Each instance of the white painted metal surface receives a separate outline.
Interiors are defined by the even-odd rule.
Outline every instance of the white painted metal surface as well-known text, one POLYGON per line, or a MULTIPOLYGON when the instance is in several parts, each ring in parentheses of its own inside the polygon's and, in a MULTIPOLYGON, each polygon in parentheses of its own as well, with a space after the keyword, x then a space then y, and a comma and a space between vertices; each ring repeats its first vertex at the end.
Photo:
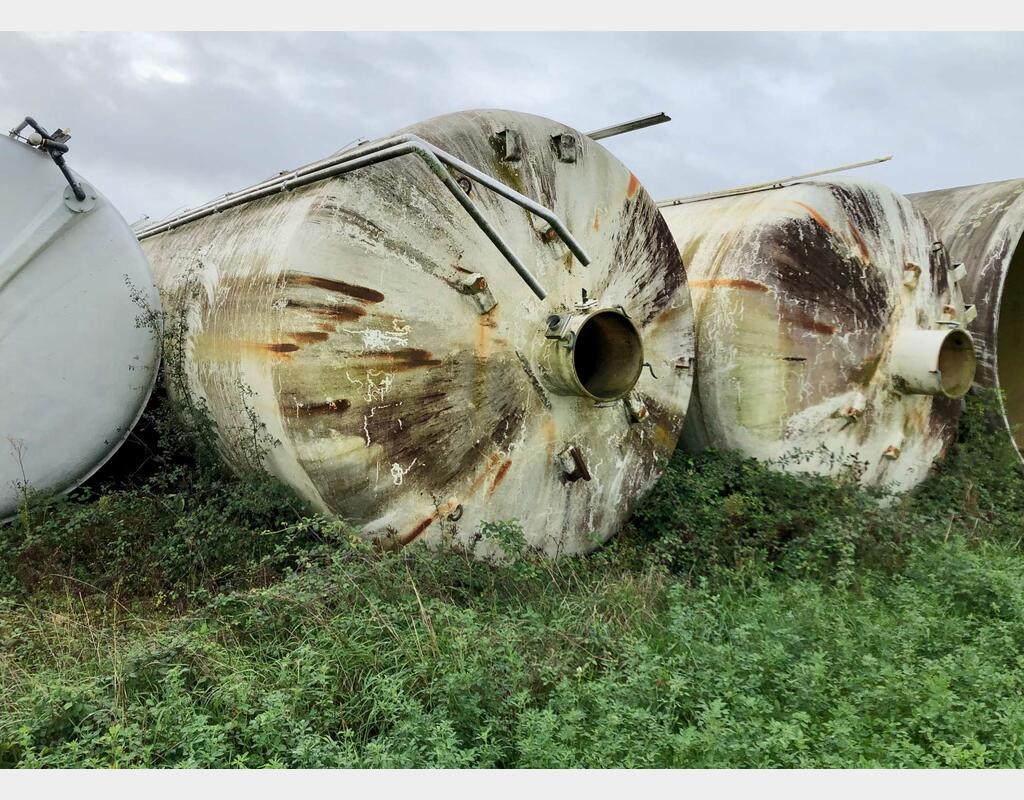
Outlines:
POLYGON ((4 384, 0 399, 0 520, 12 516, 18 508, 24 486, 42 492, 68 491, 91 475, 117 450, 136 422, 150 394, 157 372, 160 338, 151 327, 137 322, 147 307, 159 310, 159 300, 147 262, 130 228, 106 198, 85 181, 86 200, 76 201, 67 183, 48 156, 22 142, 0 136, 0 374, 4 384))

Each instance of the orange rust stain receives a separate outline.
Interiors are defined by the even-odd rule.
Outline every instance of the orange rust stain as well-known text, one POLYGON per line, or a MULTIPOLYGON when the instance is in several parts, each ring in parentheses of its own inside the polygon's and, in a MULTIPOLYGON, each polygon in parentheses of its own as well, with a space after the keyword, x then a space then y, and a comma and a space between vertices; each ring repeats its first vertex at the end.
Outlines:
POLYGON ((306 274, 289 272, 283 275, 284 284, 295 286, 311 286, 346 295, 370 303, 377 303, 383 301, 385 297, 381 292, 366 287, 306 274))
POLYGON ((476 358, 485 359, 490 357, 493 330, 498 326, 495 317, 497 313, 498 306, 496 306, 488 312, 479 316, 476 330, 475 351, 476 358))
POLYGON ((811 318, 790 312, 782 312, 783 319, 792 326, 814 333, 825 335, 833 335, 836 331, 836 327, 831 325, 819 322, 811 318))
POLYGON ((600 210, 595 210, 595 214, 593 222, 593 227, 594 231, 599 231, 601 223, 600 210))
POLYGON ((503 480, 512 464, 512 459, 507 459, 498 470, 494 478, 488 491, 488 496, 492 496, 495 491, 503 480))
POLYGON ((755 281, 744 279, 710 279, 708 280, 694 280, 689 282, 690 286, 696 288, 733 288, 746 289, 763 293, 771 291, 769 287, 765 285, 755 281))
POLYGON ((554 458, 557 431, 554 420, 549 419, 544 422, 542 431, 546 441, 546 448, 549 461, 554 458))
POLYGON ((322 331, 306 331, 302 332, 296 332, 289 334, 292 339, 302 344, 307 344, 324 341, 328 339, 330 334, 322 331))
POLYGON ((866 264, 870 262, 870 256, 865 242, 863 238, 852 222, 847 221, 849 228, 858 246, 862 260, 866 264))
POLYGON ((318 323, 317 328, 321 330, 329 333, 333 333, 337 328, 337 326, 331 323, 318 323))
POLYGON ((261 346, 268 351, 274 353, 290 353, 299 350, 299 345, 291 343, 268 343, 261 346))
POLYGON ((435 514, 424 519, 408 532, 399 537, 400 544, 405 545, 409 544, 422 534, 433 522, 437 515, 435 514))
POLYGON ((493 470, 501 460, 502 456, 497 453, 492 453, 488 458, 484 466, 474 479, 469 488, 468 494, 475 494, 490 475, 493 470))
POLYGON ((640 185, 638 180, 634 174, 630 172, 630 178, 627 189, 627 197, 632 198, 636 193, 640 185))
POLYGON ((792 201, 797 205, 801 207, 808 212, 811 217, 824 229, 828 232, 832 231, 831 227, 822 215, 810 206, 799 201, 792 201))

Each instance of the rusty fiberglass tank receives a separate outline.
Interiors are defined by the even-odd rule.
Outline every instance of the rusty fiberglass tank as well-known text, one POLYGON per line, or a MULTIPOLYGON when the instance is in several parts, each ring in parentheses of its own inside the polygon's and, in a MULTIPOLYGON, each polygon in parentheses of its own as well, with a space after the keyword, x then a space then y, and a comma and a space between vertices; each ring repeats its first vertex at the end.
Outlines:
POLYGON ((681 445, 693 452, 708 447, 736 450, 787 469, 832 474, 858 461, 862 483, 905 491, 920 482, 954 437, 961 396, 968 390, 974 373, 973 346, 963 327, 965 312, 954 269, 923 218, 905 198, 875 183, 848 179, 796 183, 766 190, 694 200, 666 201, 660 204, 685 262, 694 304, 697 339, 697 377, 681 445))
POLYGON ((1024 348, 1024 249, 1021 245, 1024 232, 1024 180, 1017 179, 909 195, 909 199, 928 219, 948 250, 952 259, 965 264, 966 276, 962 283, 965 299, 976 307, 977 318, 972 329, 978 352, 977 386, 1001 390, 1002 425, 1013 439, 1019 455, 1024 447, 1024 348))
POLYGON ((29 117, 8 135, 0 137, 0 377, 0 521, 15 514, 27 488, 45 494, 71 490, 97 471, 125 441, 144 409, 156 379, 159 360, 158 295, 149 266, 134 234, 111 203, 64 162, 69 134, 61 129, 50 132, 29 117))
POLYGON ((225 432, 247 428, 251 412, 278 443, 265 454, 262 465, 320 508, 354 520, 368 535, 398 544, 455 540, 486 556, 494 546, 477 541, 480 522, 518 519, 529 544, 551 555, 586 551, 613 534, 660 474, 681 433, 691 385, 692 309, 677 249, 657 207, 635 177, 599 144, 551 119, 489 109, 441 116, 257 185, 139 232, 171 315, 184 309, 189 321, 184 368, 192 391, 207 403, 229 462, 239 464, 245 456, 225 432))

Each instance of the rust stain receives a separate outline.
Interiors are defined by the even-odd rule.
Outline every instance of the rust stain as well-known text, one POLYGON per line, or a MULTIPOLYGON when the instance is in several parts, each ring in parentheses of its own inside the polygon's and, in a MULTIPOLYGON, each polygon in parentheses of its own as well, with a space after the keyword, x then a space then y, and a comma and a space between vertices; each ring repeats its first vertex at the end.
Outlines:
POLYGON ((262 345, 264 349, 273 353, 290 353, 299 350, 299 345, 292 343, 270 343, 262 345))
POLYGON ((368 303, 378 303, 384 300, 385 296, 379 291, 366 287, 307 274, 288 272, 283 274, 282 279, 286 285, 295 286, 311 286, 346 295, 368 303))
POLYGON ((870 257, 867 246, 863 238, 857 229, 853 224, 852 221, 848 221, 848 226, 857 244, 862 260, 865 264, 870 263, 870 257))
POLYGON ((307 303, 290 299, 286 303, 286 307, 300 309, 339 322, 347 322, 354 321, 366 315, 366 310, 360 306, 352 304, 334 305, 315 303, 307 303))
POLYGON ((636 193, 640 185, 638 180, 635 175, 631 172, 626 194, 627 194, 627 198, 632 198, 636 193))
POLYGON ((496 306, 489 311, 478 318, 478 324, 476 329, 475 352, 476 357, 482 359, 486 359, 490 357, 493 332, 497 325, 496 317, 498 306, 496 306))
POLYGON ((305 331, 301 332, 295 332, 288 335, 300 344, 307 344, 324 341, 328 339, 330 335, 328 332, 318 331, 305 331))
POLYGON ((546 444, 546 448, 549 461, 554 458, 557 432, 554 420, 550 419, 546 419, 542 429, 546 444))
POLYGON ((831 335, 835 333, 837 329, 835 326, 820 322, 799 312, 788 310, 784 310, 780 312, 780 318, 792 326, 814 333, 825 335, 831 335))
POLYGON ((409 531, 398 538, 401 545, 406 545, 410 543, 420 536, 433 522, 437 515, 435 514, 424 519, 409 531))
POLYGON ((468 495, 475 494, 490 475, 495 466, 501 461, 502 456, 497 453, 492 453, 488 458, 486 463, 481 471, 475 477, 469 488, 468 495))
POLYGON ((281 404, 281 411, 284 416, 293 417, 315 416, 345 413, 351 406, 351 402, 346 399, 305 405, 285 404, 281 404))
POLYGON ((689 282, 689 286, 693 288, 735 288, 746 289, 762 293, 766 293, 771 291, 770 287, 756 281, 745 279, 709 279, 707 280, 693 280, 689 282))
POLYGON ((506 459, 497 472, 488 491, 488 496, 492 496, 495 491, 503 480, 512 464, 512 459, 506 459))
POLYGON ((809 205, 799 201, 791 201, 808 212, 811 217, 824 229, 828 232, 832 231, 831 227, 822 215, 809 205))
POLYGON ((389 369, 398 370, 412 369, 429 366, 436 366, 442 363, 441 359, 434 358, 432 353, 424 349, 412 348, 402 348, 391 351, 377 352, 367 356, 372 360, 385 360, 395 363, 389 364, 389 369))
POLYGON ((600 231, 601 220, 600 211, 598 208, 595 212, 593 223, 593 231, 600 231))

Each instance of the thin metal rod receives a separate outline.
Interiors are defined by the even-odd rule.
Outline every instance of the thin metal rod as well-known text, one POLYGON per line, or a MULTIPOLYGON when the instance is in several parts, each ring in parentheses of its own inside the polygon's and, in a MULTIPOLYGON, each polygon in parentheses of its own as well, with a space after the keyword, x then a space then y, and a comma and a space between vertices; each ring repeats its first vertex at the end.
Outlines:
POLYGON ((142 229, 136 235, 141 240, 207 216, 275 194, 304 186, 411 153, 417 154, 453 195, 536 295, 541 299, 546 298, 546 291, 519 258, 515 255, 495 229, 489 224, 469 197, 453 178, 434 152, 414 137, 409 141, 386 140, 361 150, 359 155, 312 172, 300 171, 237 193, 198 209, 185 213, 165 222, 160 222, 142 229))
POLYGON ((637 119, 606 127, 586 134, 592 139, 597 140, 611 137, 671 121, 671 118, 663 112, 646 116, 637 119))
POLYGON ((664 207, 690 203, 705 200, 780 188, 791 183, 806 179, 864 167, 886 162, 892 159, 892 155, 864 161, 825 169, 763 183, 712 192, 657 201, 657 207, 664 207))
POLYGON ((475 205, 441 165, 442 162, 549 223, 570 250, 585 267, 591 262, 590 257, 564 224, 554 212, 499 181, 413 134, 403 134, 343 151, 290 172, 279 175, 172 217, 143 227, 136 234, 141 240, 181 225, 270 195, 279 191, 285 191, 374 164, 410 152, 418 153, 470 214, 477 224, 538 296, 542 299, 546 296, 545 290, 485 219, 475 205), (389 153, 384 158, 370 158, 378 153, 389 153), (407 149, 396 150, 403 145, 410 145, 407 149))
POLYGON ((438 159, 498 194, 508 199, 549 223, 562 240, 584 267, 590 264, 591 258, 556 214, 549 209, 430 143, 413 134, 402 134, 339 153, 284 174, 276 176, 247 188, 229 194, 193 209, 188 209, 173 219, 155 223, 141 230, 139 238, 151 235, 150 230, 186 218, 191 221, 235 205, 236 198, 245 198, 245 203, 255 198, 254 193, 268 187, 281 185, 300 177, 317 174, 327 178, 331 175, 323 170, 387 148, 399 143, 414 142, 433 153, 438 159))

